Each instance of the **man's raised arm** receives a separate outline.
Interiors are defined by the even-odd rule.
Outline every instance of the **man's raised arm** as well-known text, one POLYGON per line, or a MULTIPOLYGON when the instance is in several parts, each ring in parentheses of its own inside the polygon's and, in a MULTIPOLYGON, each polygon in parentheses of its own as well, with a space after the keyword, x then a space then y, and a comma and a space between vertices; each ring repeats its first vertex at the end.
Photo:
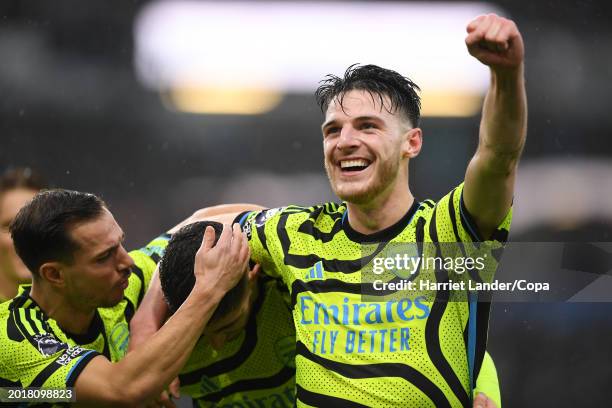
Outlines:
POLYGON ((477 17, 467 27, 466 44, 471 55, 490 68, 491 78, 490 86, 484 102, 480 127, 478 150, 467 167, 463 196, 465 207, 473 218, 483 239, 488 239, 507 214, 512 203, 517 165, 525 142, 527 121, 527 105, 524 78, 524 47, 521 35, 514 21, 492 14, 477 17))

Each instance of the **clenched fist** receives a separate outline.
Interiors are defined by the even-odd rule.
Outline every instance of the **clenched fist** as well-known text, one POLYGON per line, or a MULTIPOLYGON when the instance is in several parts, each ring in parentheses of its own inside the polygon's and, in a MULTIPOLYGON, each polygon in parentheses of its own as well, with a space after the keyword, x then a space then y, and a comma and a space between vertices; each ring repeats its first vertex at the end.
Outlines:
POLYGON ((488 14, 479 16, 469 23, 467 27, 468 34, 465 40, 469 53, 481 62, 494 70, 502 69, 500 70, 514 69, 520 67, 524 59, 524 44, 520 33, 515 23, 511 20, 492 14, 488 14))

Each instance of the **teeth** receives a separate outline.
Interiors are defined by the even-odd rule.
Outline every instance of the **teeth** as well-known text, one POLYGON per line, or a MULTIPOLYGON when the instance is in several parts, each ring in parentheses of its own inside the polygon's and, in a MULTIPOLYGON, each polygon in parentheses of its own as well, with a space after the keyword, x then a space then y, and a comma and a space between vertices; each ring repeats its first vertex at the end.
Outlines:
POLYGON ((361 159, 357 159, 355 160, 349 160, 341 161, 340 164, 341 168, 356 167, 367 167, 369 164, 369 162, 365 160, 361 159))

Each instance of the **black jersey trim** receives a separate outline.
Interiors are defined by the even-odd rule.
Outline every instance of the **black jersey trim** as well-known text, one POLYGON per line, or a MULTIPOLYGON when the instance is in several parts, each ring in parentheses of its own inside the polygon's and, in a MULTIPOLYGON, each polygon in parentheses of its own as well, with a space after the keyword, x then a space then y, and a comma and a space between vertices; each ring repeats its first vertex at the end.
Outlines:
MULTIPOLYGON (((470 398, 442 351, 440 343, 439 330, 442 318, 447 308, 450 295, 448 290, 438 290, 431 311, 426 323, 425 332, 426 346, 428 354, 433 364, 447 383, 457 398, 464 407, 470 407, 470 398)), ((438 240, 436 220, 439 207, 437 205, 433 211, 429 227, 429 234, 436 248, 436 252, 435 256, 440 256, 441 252, 438 240)), ((449 280, 448 272, 436 269, 435 272, 437 282, 444 282, 449 280)))
POLYGON ((12 381, 8 379, 1 377, 0 378, 0 387, 4 388, 13 387, 17 387, 21 388, 23 386, 22 385, 21 381, 17 380, 18 381, 12 381))
POLYGON ((146 290, 145 285, 145 281, 144 274, 142 270, 138 265, 134 264, 131 268, 132 273, 135 274, 140 281, 141 282, 138 294, 137 301, 137 305, 139 305, 144 297, 145 291, 146 290))
POLYGON ((93 317, 92 321, 88 327, 86 332, 82 334, 77 334, 64 330, 64 334, 74 340, 78 345, 84 345, 93 343, 102 333, 106 344, 106 336, 104 336, 104 325, 101 317, 99 314, 98 310, 96 310, 93 317))
POLYGON ((237 368, 245 362, 252 354, 258 342, 257 321, 257 317, 266 296, 264 285, 264 279, 259 279, 259 295, 254 304, 253 309, 244 330, 246 333, 242 346, 235 354, 229 357, 193 371, 179 374, 179 379, 181 384, 186 386, 195 384, 199 382, 202 376, 213 377, 228 372, 237 368))
POLYGON ((388 377, 396 377, 401 378, 412 384, 422 392, 439 408, 450 408, 451 406, 443 391, 422 373, 409 365, 398 363, 387 363, 365 364, 352 365, 329 360, 310 352, 302 342, 298 341, 296 347, 296 355, 299 355, 329 370, 348 378, 357 379, 388 377))
POLYGON ((477 304, 476 323, 477 328, 476 331, 476 348, 475 352, 474 375, 473 381, 476 382, 483 362, 488 340, 488 333, 489 321, 491 306, 491 292, 479 292, 479 300, 477 304))
POLYGON ((227 386, 216 392, 204 396, 197 399, 199 400, 211 402, 218 402, 227 397, 235 393, 241 393, 274 388, 282 386, 295 377, 295 368, 292 368, 284 366, 280 371, 273 375, 268 377, 255 378, 236 381, 236 382, 227 386))
POLYGON ((348 400, 342 398, 325 395, 309 391, 298 385, 296 385, 296 399, 308 405, 318 407, 360 408, 368 408, 368 406, 364 405, 348 400))
POLYGON ((470 236, 471 239, 475 242, 483 242, 482 236, 480 232, 477 227, 477 225, 472 216, 467 209, 464 202, 463 193, 462 189, 460 200, 460 218, 463 226, 470 236))
POLYGON ((334 220, 334 224, 330 232, 323 232, 315 226, 316 218, 323 212, 324 207, 320 207, 309 216, 298 228, 297 232, 306 234, 313 237, 316 240, 325 243, 332 241, 339 232, 343 230, 342 220, 341 222, 342 215, 339 213, 333 215, 325 214, 334 220))
MULTIPOLYGON (((351 240, 358 243, 369 243, 390 241, 407 227, 410 223, 420 206, 420 203, 415 199, 412 205, 403 217, 394 224, 380 231, 370 234, 363 234, 353 229, 348 221, 348 217, 344 217, 342 223, 346 236, 351 240)), ((348 214, 348 210, 344 214, 348 214)))
POLYGON ((80 357, 80 360, 73 366, 66 379, 66 387, 74 387, 75 384, 78 377, 85 367, 92 359, 100 354, 94 350, 88 350, 87 353, 80 357))
POLYGON ((64 366, 60 365, 56 360, 52 360, 46 367, 40 371, 28 386, 29 387, 42 387, 45 381, 58 370, 64 366))

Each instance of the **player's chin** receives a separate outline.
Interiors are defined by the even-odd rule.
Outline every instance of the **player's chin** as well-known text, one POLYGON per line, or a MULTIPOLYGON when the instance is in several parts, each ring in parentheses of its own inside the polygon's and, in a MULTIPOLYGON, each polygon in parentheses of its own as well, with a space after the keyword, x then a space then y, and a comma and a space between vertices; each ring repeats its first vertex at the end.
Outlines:
POLYGON ((344 201, 349 202, 355 204, 365 204, 370 200, 371 196, 368 186, 362 183, 350 182, 339 182, 334 184, 334 191, 338 197, 344 201))
POLYGON ((99 307, 113 307, 115 306, 123 300, 124 296, 124 290, 121 288, 114 288, 112 292, 104 299, 103 304, 103 305, 99 307))

